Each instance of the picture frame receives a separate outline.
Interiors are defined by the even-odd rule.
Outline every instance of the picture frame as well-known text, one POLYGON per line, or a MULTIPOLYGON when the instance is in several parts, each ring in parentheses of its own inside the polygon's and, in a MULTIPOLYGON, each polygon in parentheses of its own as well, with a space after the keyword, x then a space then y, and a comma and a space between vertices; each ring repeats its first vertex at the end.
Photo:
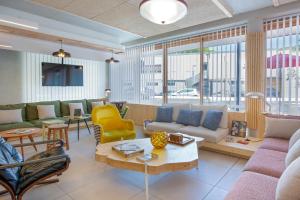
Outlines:
POLYGON ((233 119, 232 124, 230 135, 232 136, 241 137, 245 138, 246 137, 247 123, 246 121, 238 121, 234 120, 233 119))

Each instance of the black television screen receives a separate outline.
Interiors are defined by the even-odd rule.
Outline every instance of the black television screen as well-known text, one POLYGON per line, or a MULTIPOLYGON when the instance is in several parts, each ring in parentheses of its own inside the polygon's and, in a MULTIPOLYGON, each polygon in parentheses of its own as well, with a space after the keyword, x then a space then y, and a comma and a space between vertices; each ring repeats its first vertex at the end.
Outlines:
POLYGON ((83 86, 83 66, 75 65, 64 64, 50 63, 42 62, 42 86, 83 86))

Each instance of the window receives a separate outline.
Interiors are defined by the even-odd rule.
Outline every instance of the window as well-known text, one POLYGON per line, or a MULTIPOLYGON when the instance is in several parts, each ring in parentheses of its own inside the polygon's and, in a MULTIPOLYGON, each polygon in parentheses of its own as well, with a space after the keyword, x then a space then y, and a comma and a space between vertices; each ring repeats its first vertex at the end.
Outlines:
POLYGON ((245 101, 244 97, 245 93, 245 47, 244 36, 238 38, 234 41, 228 41, 224 40, 216 41, 210 44, 211 42, 205 43, 204 54, 204 65, 203 69, 204 85, 203 91, 204 101, 205 104, 227 104, 231 109, 236 110, 244 110, 245 106, 245 101))
POLYGON ((292 15, 290 16, 280 17, 275 19, 265 20, 264 25, 267 37, 266 71, 266 100, 270 105, 271 111, 275 113, 282 113, 295 115, 299 115, 300 111, 300 84, 299 80, 300 74, 300 59, 299 55, 300 45, 300 15, 292 15))
MULTIPOLYGON (((200 74, 200 44, 198 43, 189 44, 185 45, 181 45, 181 44, 173 46, 172 42, 170 42, 168 50, 168 82, 173 83, 168 85, 168 102, 171 103, 177 102, 183 103, 181 102, 194 103, 199 104, 200 102, 199 83, 200 79, 199 80, 200 74)), ((183 44, 186 42, 182 41, 183 44)))
POLYGON ((246 26, 243 25, 201 35, 154 44, 137 46, 126 49, 125 58, 125 62, 111 67, 111 81, 112 99, 119 100, 125 100, 132 103, 156 104, 171 103, 184 103, 182 102, 197 104, 203 103, 208 104, 227 104, 231 109, 238 110, 244 110, 245 78, 245 42, 246 26))

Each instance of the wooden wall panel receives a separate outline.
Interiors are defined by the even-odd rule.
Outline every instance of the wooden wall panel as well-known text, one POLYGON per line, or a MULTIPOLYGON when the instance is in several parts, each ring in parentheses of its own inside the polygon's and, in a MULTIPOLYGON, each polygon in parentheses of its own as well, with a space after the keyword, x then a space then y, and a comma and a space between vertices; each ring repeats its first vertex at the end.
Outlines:
POLYGON ((42 86, 42 70, 41 63, 44 62, 60 63, 61 61, 59 58, 48 55, 27 52, 23 54, 23 74, 22 72, 23 80, 23 102, 51 101, 52 100, 68 100, 90 98, 99 98, 104 96, 104 93, 106 81, 106 71, 104 62, 95 61, 79 59, 71 58, 65 59, 65 64, 83 65, 83 80, 84 86, 54 86, 56 87, 48 86, 42 86))
MULTIPOLYGON (((246 38, 246 84, 246 92, 259 92, 264 93, 265 85, 265 66, 264 68, 265 62, 265 32, 248 32, 246 38)), ((258 126, 258 118, 260 113, 264 111, 264 100, 258 99, 246 99, 246 117, 249 128, 256 130, 258 126)))

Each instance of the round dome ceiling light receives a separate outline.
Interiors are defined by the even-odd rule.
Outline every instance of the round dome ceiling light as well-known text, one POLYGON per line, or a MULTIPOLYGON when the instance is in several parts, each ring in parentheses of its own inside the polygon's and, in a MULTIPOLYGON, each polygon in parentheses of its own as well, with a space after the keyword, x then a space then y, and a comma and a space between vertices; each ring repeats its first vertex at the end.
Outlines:
POLYGON ((140 14, 146 19, 154 23, 162 25, 165 25, 174 23, 183 18, 187 14, 187 10, 188 8, 187 3, 183 0, 143 0, 140 4, 139 9, 140 7, 140 14))

